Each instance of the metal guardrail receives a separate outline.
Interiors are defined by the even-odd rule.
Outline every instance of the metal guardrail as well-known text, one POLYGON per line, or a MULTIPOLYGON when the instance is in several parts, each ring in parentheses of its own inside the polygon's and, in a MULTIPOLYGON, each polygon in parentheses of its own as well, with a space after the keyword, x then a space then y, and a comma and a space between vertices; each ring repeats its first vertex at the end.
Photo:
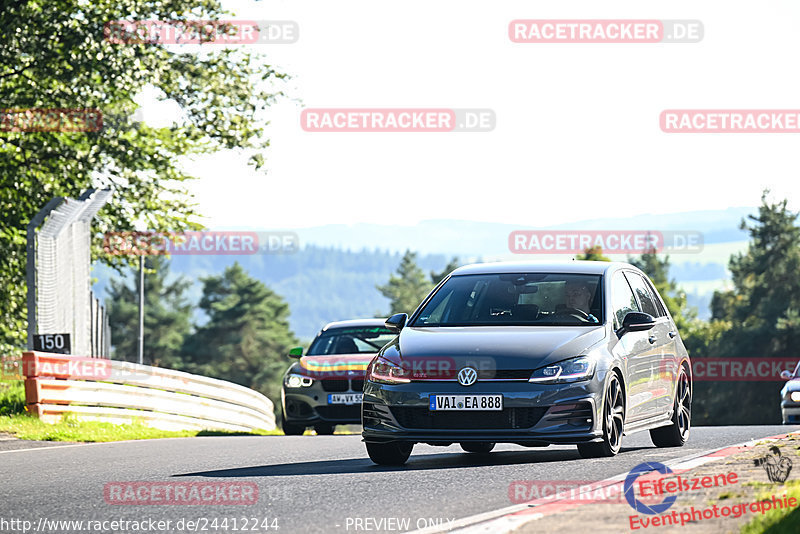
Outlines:
POLYGON ((24 352, 22 359, 22 374, 25 378, 26 403, 28 411, 46 422, 58 422, 65 413, 70 413, 82 420, 96 420, 121 424, 139 420, 152 427, 167 430, 195 429, 245 431, 258 429, 273 430, 275 426, 273 403, 265 396, 251 389, 225 381, 173 370, 118 361, 39 352, 24 352))

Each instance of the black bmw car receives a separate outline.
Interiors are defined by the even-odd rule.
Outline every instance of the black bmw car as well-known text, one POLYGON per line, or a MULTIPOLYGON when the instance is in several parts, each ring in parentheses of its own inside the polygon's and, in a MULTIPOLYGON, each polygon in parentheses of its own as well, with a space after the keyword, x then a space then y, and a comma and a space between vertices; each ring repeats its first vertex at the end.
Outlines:
POLYGON ((400 313, 387 319, 386 326, 399 334, 376 355, 367 369, 362 408, 363 436, 370 459, 379 464, 395 465, 407 462, 415 442, 446 446, 457 442, 466 452, 487 453, 499 442, 531 446, 574 443, 583 457, 616 456, 624 434, 647 430, 658 447, 682 446, 690 431, 692 387, 690 358, 662 299, 645 274, 630 264, 586 261, 553 263, 490 263, 460 267, 442 281, 410 317, 400 313))

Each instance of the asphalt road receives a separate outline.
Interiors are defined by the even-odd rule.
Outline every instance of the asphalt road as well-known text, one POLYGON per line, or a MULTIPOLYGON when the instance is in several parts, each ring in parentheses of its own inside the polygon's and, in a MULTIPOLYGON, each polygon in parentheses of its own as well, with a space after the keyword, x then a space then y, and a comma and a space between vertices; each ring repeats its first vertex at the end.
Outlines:
MULTIPOLYGON (((510 506, 508 489, 511 482, 521 480, 600 480, 626 472, 643 461, 666 461, 712 449, 799 429, 794 426, 754 426, 746 427, 694 427, 689 443, 683 448, 656 449, 645 432, 626 437, 619 457, 584 461, 572 446, 527 449, 511 445, 500 445, 493 454, 481 458, 463 453, 457 445, 445 448, 417 445, 407 466, 399 468, 378 467, 369 462, 359 436, 243 437, 209 437, 43 447, 0 451, 0 532, 21 532, 22 523, 2 523, 16 519, 31 521, 34 529, 41 518, 49 520, 116 521, 171 521, 169 531, 175 531, 179 520, 198 520, 197 531, 234 532, 233 517, 238 519, 237 531, 275 532, 261 527, 279 525, 278 533, 311 532, 361 532, 381 530, 400 531, 404 523, 386 522, 389 517, 407 520, 410 530, 434 522, 443 522, 510 506), (104 487, 109 483, 134 481, 171 482, 207 481, 258 484, 258 501, 251 505, 131 505, 109 504, 104 497, 104 487), (227 530, 222 528, 222 519, 229 518, 227 530)), ((76 531, 50 524, 49 532, 76 531)), ((113 531, 109 522, 103 532, 113 531)))

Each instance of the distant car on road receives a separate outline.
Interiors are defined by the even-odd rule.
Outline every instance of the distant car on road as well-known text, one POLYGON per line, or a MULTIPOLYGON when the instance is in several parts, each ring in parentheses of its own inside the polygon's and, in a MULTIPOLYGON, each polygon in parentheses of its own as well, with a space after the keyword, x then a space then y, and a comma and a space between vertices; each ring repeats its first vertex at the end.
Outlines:
POLYGON ((361 424, 360 410, 365 370, 369 362, 382 347, 396 336, 384 324, 384 319, 363 319, 329 323, 321 330, 312 342, 306 354, 302 355, 302 347, 293 348, 289 356, 300 359, 290 366, 283 377, 282 398, 282 427, 286 435, 302 435, 307 427, 313 426, 318 434, 332 434, 336 424, 361 424))
POLYGON ((489 453, 498 441, 528 446, 575 443, 583 457, 613 456, 619 452, 623 435, 647 429, 656 447, 682 446, 689 437, 692 388, 690 359, 666 306, 647 277, 631 264, 594 261, 572 261, 555 263, 489 263, 460 267, 440 283, 410 317, 398 313, 385 322, 400 335, 380 351, 367 370, 362 409, 363 436, 370 459, 379 464, 396 465, 406 462, 415 443, 446 446, 458 442, 466 452, 489 453))
POLYGON ((795 424, 800 423, 800 361, 793 371, 783 371, 780 376, 787 381, 781 392, 781 406, 782 420, 783 424, 795 424))

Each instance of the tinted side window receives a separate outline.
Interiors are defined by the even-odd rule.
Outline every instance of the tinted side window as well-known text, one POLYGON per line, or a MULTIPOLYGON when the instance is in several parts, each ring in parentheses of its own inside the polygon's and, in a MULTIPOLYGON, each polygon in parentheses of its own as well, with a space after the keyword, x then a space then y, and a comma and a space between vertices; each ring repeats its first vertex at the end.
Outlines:
POLYGON ((612 281, 611 299, 615 322, 616 329, 621 325, 626 314, 633 311, 640 311, 633 293, 626 279, 621 273, 616 273, 612 281))
POLYGON ((626 276, 637 296, 641 305, 642 311, 649 314, 654 317, 658 317, 660 316, 655 299, 645 281, 640 275, 633 273, 626 273, 626 276))

